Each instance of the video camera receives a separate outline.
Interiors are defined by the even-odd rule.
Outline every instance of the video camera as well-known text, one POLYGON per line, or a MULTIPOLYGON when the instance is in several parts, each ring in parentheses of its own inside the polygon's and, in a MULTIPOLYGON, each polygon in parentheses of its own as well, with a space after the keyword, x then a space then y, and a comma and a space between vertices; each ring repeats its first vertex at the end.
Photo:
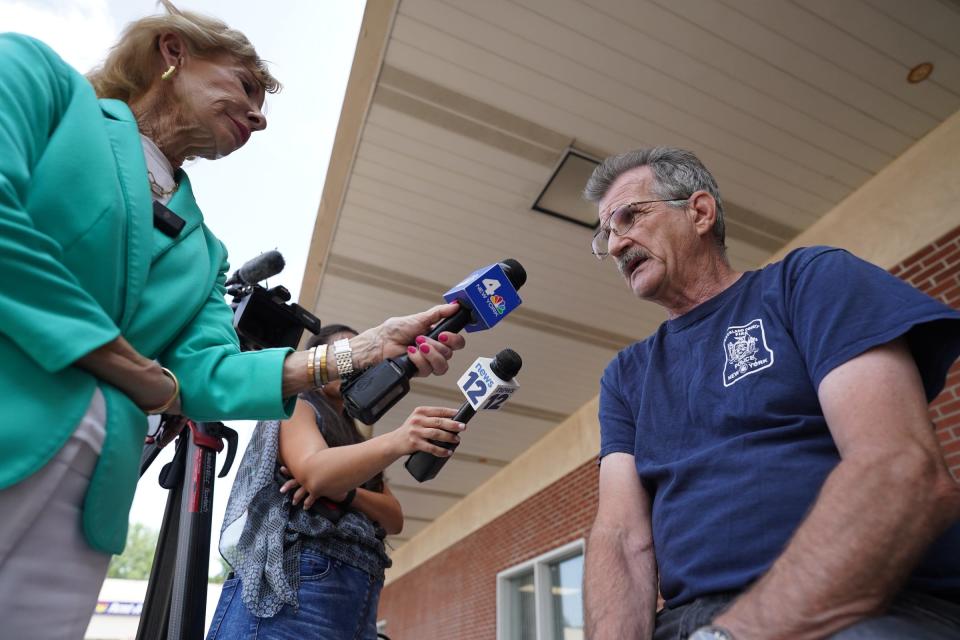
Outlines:
POLYGON ((305 328, 315 335, 321 328, 320 320, 300 305, 289 302, 292 294, 284 287, 279 285, 268 289, 258 283, 280 273, 286 264, 279 251, 269 251, 243 264, 226 282, 228 295, 233 297, 231 305, 234 311, 234 325, 243 351, 277 347, 297 347, 305 328))

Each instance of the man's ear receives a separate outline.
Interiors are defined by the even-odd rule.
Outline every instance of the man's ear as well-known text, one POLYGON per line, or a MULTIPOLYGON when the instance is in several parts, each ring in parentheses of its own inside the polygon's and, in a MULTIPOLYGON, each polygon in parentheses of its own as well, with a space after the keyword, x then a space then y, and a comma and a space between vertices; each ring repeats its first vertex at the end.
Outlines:
POLYGON ((179 34, 172 32, 165 32, 160 35, 158 39, 158 46, 160 54, 164 64, 164 68, 171 66, 181 66, 186 52, 183 42, 179 34))
POLYGON ((717 217, 716 200, 706 191, 700 190, 693 193, 689 199, 689 205, 693 213, 693 221, 698 234, 701 236, 711 233, 717 217))

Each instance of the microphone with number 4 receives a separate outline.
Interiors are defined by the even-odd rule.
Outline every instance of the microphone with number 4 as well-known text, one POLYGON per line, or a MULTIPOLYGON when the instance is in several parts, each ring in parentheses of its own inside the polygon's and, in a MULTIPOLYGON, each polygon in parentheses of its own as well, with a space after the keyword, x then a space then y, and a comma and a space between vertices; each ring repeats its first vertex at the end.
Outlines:
MULTIPOLYGON (((467 398, 452 420, 466 424, 479 410, 499 410, 520 385, 515 378, 523 363, 519 355, 511 349, 504 349, 493 358, 478 358, 458 381, 458 386, 467 398)), ((414 478, 421 482, 434 478, 449 458, 442 458, 423 451, 418 451, 411 455, 405 463, 406 468, 414 478)), ((432 444, 451 450, 455 450, 458 444, 431 440, 432 444)))
MULTIPOLYGON (((526 282, 526 272, 516 260, 506 259, 500 263, 487 266, 472 273, 444 295, 446 302, 458 301, 461 309, 434 327, 427 336, 435 339, 442 331, 456 333, 464 329, 468 332, 489 329, 522 303, 516 291, 526 282)), ((345 384, 341 389, 345 409, 349 415, 369 425, 373 424, 410 391, 409 381, 417 372, 416 366, 404 355, 396 358, 389 358, 345 384)))

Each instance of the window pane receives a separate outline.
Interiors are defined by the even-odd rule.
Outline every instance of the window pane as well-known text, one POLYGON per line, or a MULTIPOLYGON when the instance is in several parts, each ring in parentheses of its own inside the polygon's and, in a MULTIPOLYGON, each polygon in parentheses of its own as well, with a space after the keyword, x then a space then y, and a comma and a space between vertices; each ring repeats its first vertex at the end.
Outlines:
POLYGON ((584 636, 583 627, 583 611, 581 587, 583 576, 583 556, 579 555, 550 565, 550 581, 553 621, 552 619, 553 636, 554 640, 583 640, 584 636))
POLYGON ((510 615, 508 640, 536 640, 535 600, 534 585, 534 576, 532 570, 509 580, 510 615))

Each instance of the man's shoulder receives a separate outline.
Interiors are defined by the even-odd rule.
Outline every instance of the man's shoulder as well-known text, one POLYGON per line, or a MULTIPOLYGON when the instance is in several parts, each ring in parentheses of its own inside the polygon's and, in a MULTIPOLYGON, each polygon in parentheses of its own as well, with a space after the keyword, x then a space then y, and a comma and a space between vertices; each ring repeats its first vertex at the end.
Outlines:
POLYGON ((762 270, 785 269, 789 271, 802 271, 814 261, 824 257, 831 257, 850 256, 851 254, 845 249, 838 247, 823 245, 816 245, 814 246, 802 247, 794 249, 785 255, 781 260, 765 266, 762 270))
POLYGON ((851 269, 868 268, 876 266, 852 254, 844 248, 824 245, 818 245, 793 249, 780 260, 769 264, 759 270, 761 286, 769 286, 772 279, 788 287, 803 278, 812 277, 824 277, 837 278, 839 274, 846 272, 851 269))

